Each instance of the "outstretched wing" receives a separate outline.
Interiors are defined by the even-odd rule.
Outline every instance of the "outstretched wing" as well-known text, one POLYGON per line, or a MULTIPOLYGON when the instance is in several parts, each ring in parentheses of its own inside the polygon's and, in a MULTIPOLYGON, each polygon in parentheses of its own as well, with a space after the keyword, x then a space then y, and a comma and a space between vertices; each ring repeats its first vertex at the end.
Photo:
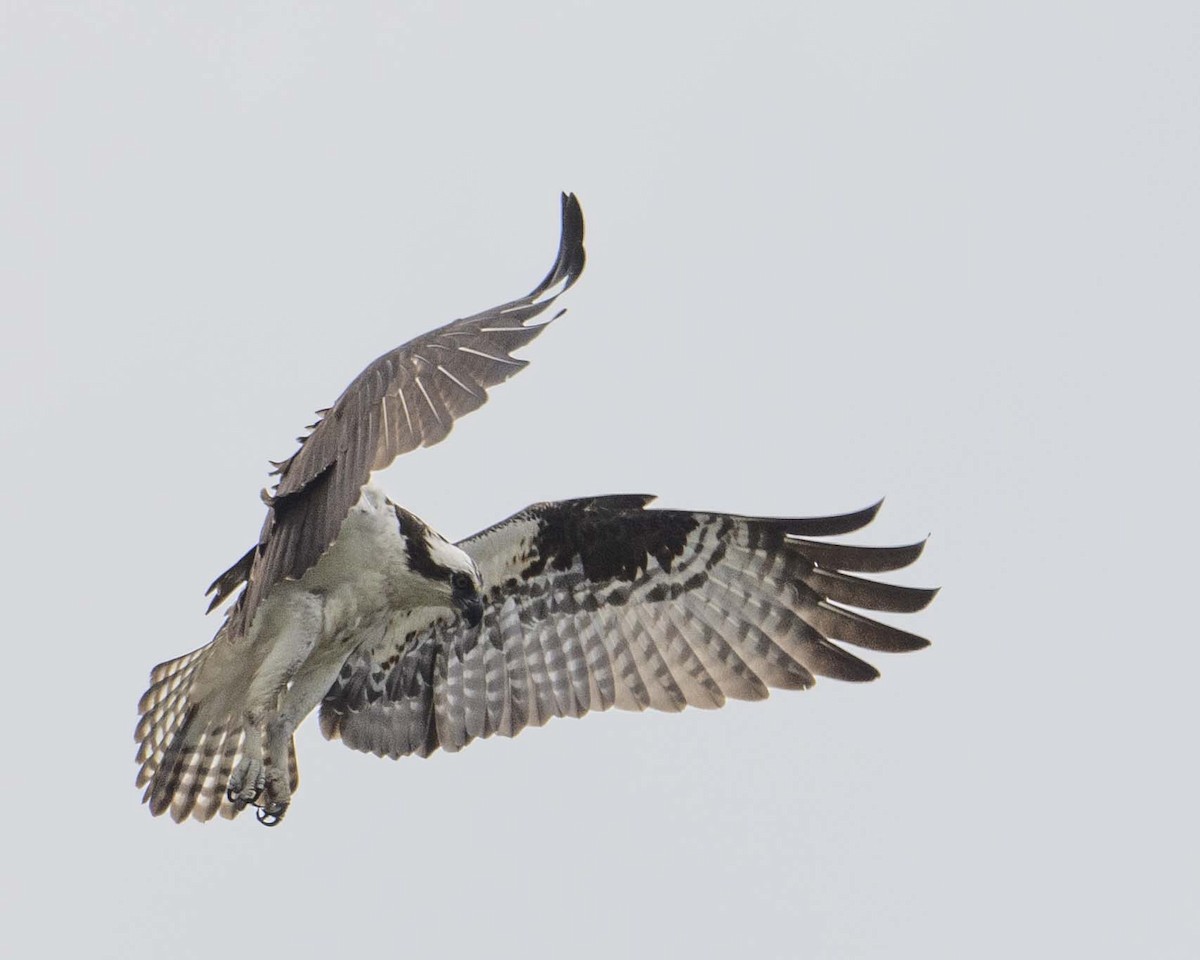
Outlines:
POLYGON ((457 750, 477 737, 510 736, 555 716, 580 716, 590 710, 716 708, 728 698, 751 700, 766 698, 769 688, 805 689, 817 675, 852 681, 873 680, 877 670, 832 641, 888 652, 912 651, 928 644, 923 638, 867 618, 849 608, 911 613, 927 605, 937 591, 884 584, 850 575, 897 570, 915 561, 924 543, 888 548, 857 547, 809 540, 856 530, 872 520, 880 505, 849 515, 815 519, 773 519, 646 509, 650 496, 611 496, 536 505, 459 544, 480 566, 488 599, 482 624, 474 630, 449 615, 429 611, 396 620, 380 642, 354 653, 321 703, 321 731, 359 750, 394 757, 457 750))
POLYGON ((442 441, 456 419, 481 406, 487 399, 486 389, 507 380, 528 363, 510 354, 534 339, 547 323, 528 325, 579 277, 585 262, 582 212, 574 195, 562 195, 562 230, 557 260, 542 282, 525 297, 443 326, 378 358, 359 374, 304 439, 295 455, 277 465, 278 483, 268 501, 268 513, 257 545, 210 586, 213 610, 244 582, 247 586, 230 615, 235 627, 248 625, 261 598, 280 579, 301 577, 331 544, 373 470, 385 468, 400 454, 442 441))

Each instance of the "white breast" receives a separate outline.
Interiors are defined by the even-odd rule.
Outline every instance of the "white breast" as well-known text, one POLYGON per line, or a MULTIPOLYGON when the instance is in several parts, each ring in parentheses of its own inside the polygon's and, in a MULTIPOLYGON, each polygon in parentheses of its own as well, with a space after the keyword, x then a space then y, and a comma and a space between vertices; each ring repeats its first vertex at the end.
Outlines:
POLYGON ((394 581, 407 570, 407 550, 391 505, 379 490, 368 487, 347 517, 334 544, 299 581, 282 581, 276 584, 260 606, 250 631, 250 649, 244 660, 257 661, 246 703, 257 706, 271 703, 302 666, 308 671, 323 664, 339 665, 360 643, 384 628, 394 610, 394 581))
POLYGON ((302 578, 299 585, 305 591, 321 596, 323 600, 326 638, 360 629, 390 610, 395 581, 407 574, 407 552, 394 511, 386 496, 375 487, 368 486, 345 520, 337 538, 317 563, 302 578))

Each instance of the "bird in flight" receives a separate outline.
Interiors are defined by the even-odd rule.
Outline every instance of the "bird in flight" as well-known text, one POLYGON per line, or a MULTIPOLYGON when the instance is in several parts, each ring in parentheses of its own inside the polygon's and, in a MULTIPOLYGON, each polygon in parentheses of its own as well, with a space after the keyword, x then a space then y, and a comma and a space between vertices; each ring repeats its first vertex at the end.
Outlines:
POLYGON ((526 296, 445 325, 381 356, 360 373, 275 471, 278 476, 257 543, 211 585, 211 611, 241 589, 210 644, 155 667, 139 704, 137 782, 154 816, 168 811, 175 821, 235 816, 250 805, 266 826, 281 822, 299 780, 292 733, 318 706, 321 733, 354 749, 394 758, 460 749, 477 738, 513 735, 552 718, 610 709, 677 711, 766 698, 769 689, 807 689, 818 675, 852 682, 875 679, 878 671, 839 644, 886 652, 916 651, 928 641, 857 611, 913 612, 925 608, 937 591, 887 584, 856 576, 905 568, 919 557, 924 542, 895 547, 850 546, 819 539, 855 531, 873 520, 880 504, 844 516, 780 519, 649 508, 650 495, 612 495, 536 504, 456 544, 448 541, 369 482, 399 455, 443 440, 455 420, 485 403, 488 389, 512 377, 528 362, 511 356, 549 325, 535 322, 578 278, 585 264, 583 215, 574 195, 563 195, 559 253, 544 280, 526 296))

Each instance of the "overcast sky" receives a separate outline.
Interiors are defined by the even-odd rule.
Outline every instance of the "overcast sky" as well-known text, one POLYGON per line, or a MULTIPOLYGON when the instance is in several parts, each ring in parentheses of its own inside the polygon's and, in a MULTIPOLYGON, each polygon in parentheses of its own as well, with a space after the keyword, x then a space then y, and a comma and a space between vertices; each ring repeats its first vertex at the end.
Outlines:
POLYGON ((1197 956, 1199 945, 1195 756, 1196 364, 1200 238, 1200 8, 1194 3, 615 3, 0 3, 0 278, 5 624, 0 955, 136 958, 233 956, 826 957, 1197 956), (460 755, 390 763, 324 741, 311 720, 298 734, 302 785, 284 827, 267 832, 250 818, 180 826, 150 817, 133 786, 135 705, 151 665, 204 644, 216 628, 201 593, 258 535, 267 466, 371 358, 435 325, 525 293, 550 266, 562 189, 578 192, 587 219, 589 264, 560 321, 523 353, 532 364, 438 447, 407 456, 378 478, 392 496, 448 535, 460 538, 536 500, 609 492, 656 492, 664 505, 783 515, 850 511, 887 496, 880 518, 854 541, 893 545, 933 534, 924 559, 898 581, 944 588, 928 612, 901 620, 934 642, 921 654, 872 656, 883 678, 679 716, 607 713, 473 746, 460 755))

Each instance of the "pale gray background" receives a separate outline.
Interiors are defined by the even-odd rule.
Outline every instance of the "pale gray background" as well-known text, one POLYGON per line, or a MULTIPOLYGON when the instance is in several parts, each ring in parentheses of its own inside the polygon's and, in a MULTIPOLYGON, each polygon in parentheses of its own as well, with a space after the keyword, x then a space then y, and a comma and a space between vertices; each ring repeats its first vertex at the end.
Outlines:
POLYGON ((773 5, 581 3, 4 3, 0 3, 3 469, 5 593, 0 954, 7 956, 757 956, 877 957, 1197 955, 1195 746, 1196 398, 1200 7, 1192 3, 787 2, 773 5), (384 762, 323 741, 311 721, 299 735, 303 787, 283 829, 265 831, 250 819, 180 827, 146 814, 132 785, 134 705, 151 666, 210 638, 200 591, 257 536, 267 459, 289 455, 294 435, 375 355, 433 326, 529 290, 553 257, 560 188, 579 192, 588 221, 589 266, 561 321, 524 353, 534 363, 439 447, 404 458, 381 479, 392 494, 449 535, 463 536, 535 500, 600 492, 657 491, 666 505, 785 514, 849 511, 888 494, 882 517, 858 541, 891 544, 934 534, 926 558, 902 580, 945 587, 932 609, 909 622, 936 645, 911 657, 874 656, 884 679, 680 716, 605 714, 425 761, 384 762))

